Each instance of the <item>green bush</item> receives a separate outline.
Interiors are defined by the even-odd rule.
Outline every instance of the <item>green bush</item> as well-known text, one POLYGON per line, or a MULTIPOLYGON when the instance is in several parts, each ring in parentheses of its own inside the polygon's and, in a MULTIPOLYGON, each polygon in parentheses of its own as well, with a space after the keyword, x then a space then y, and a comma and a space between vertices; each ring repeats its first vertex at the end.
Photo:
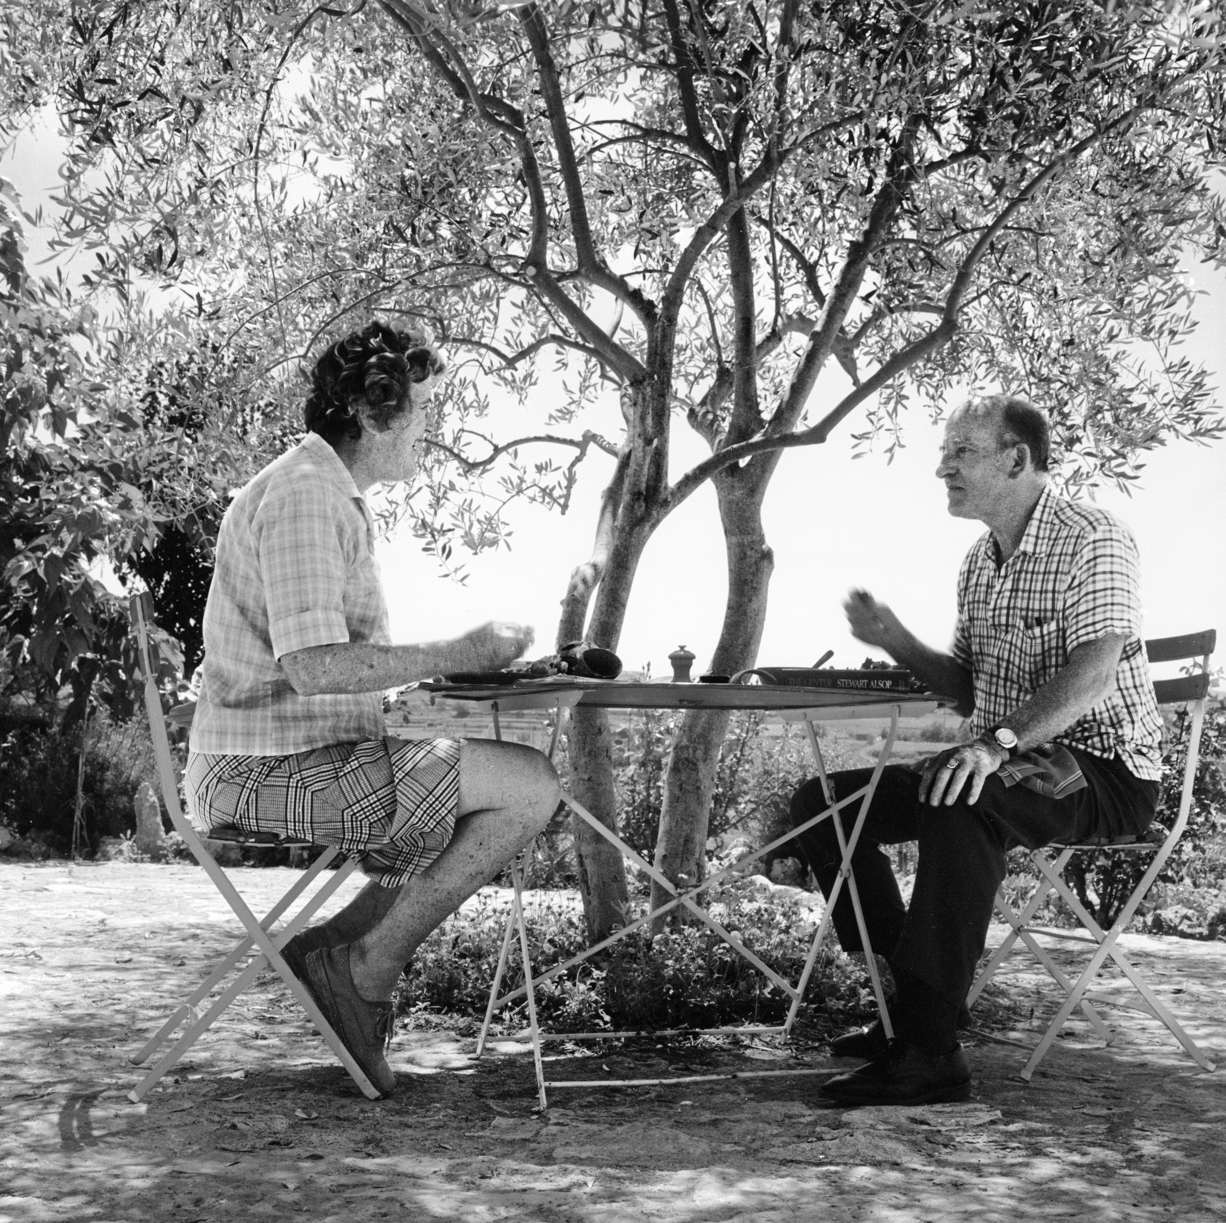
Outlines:
MULTIPOLYGON (((1162 869, 1134 924, 1148 924, 1161 931, 1163 922, 1151 915, 1168 907, 1181 909, 1179 918, 1166 921, 1174 933, 1182 925, 1213 938, 1226 930, 1226 898, 1222 891, 1226 873, 1226 711, 1219 703, 1207 712, 1203 726, 1191 808, 1186 830, 1162 869)), ((1065 872, 1078 899, 1104 929, 1112 925, 1151 861, 1149 853, 1113 853, 1095 850, 1074 853, 1065 872)), ((1164 830, 1172 827, 1177 815, 1191 716, 1182 707, 1167 720, 1172 746, 1167 750, 1163 793, 1154 824, 1164 830)), ((1012 856, 1005 893, 1024 902, 1039 879, 1026 854, 1012 856)), ((1037 917, 1050 925, 1076 925, 1076 919, 1058 899, 1049 898, 1037 917)))
MULTIPOLYGON (((652 940, 646 931, 636 931, 571 971, 537 987, 537 1007, 542 1021, 555 1031, 641 1030, 782 1022, 791 1000, 705 926, 684 926, 652 940)), ((425 941, 400 986, 397 1009, 406 1014, 438 1012, 477 1019, 483 1015, 502 942, 507 909, 491 906, 454 915, 425 941)), ((799 978, 814 930, 812 919, 792 901, 761 900, 753 886, 739 880, 707 897, 712 914, 781 976, 793 982, 799 978)), ((841 953, 827 950, 809 989, 803 1013, 810 1020, 820 1014, 834 1026, 858 1022, 875 1009, 865 971, 841 953)), ((575 906, 551 906, 529 914, 529 947, 537 975, 570 958, 587 945, 582 913, 575 906)), ((523 986, 517 940, 511 953, 501 992, 523 986)), ((523 1000, 499 1015, 503 1025, 518 1026, 527 1018, 523 1000)))
POLYGON ((102 710, 65 730, 34 723, 11 727, 0 740, 0 821, 23 839, 42 844, 52 853, 66 855, 72 852, 82 737, 85 741, 84 771, 81 777, 83 836, 78 849, 91 854, 104 836, 121 837, 135 830, 133 798, 141 780, 156 780, 148 729, 140 718, 117 724, 102 710))
MULTIPOLYGON (((799 726, 771 724, 761 711, 733 713, 718 762, 707 836, 716 840, 735 830, 756 845, 766 844, 787 830, 790 799, 797 786, 816 772, 807 736, 799 726)), ((668 757, 682 713, 645 710, 615 735, 614 767, 619 800, 619 832, 635 851, 650 861, 657 837, 668 757)), ((871 764, 872 753, 832 728, 818 729, 825 766, 831 771, 871 764)), ((771 854, 758 869, 768 871, 771 854)), ((795 856, 785 846, 778 856, 795 856)))

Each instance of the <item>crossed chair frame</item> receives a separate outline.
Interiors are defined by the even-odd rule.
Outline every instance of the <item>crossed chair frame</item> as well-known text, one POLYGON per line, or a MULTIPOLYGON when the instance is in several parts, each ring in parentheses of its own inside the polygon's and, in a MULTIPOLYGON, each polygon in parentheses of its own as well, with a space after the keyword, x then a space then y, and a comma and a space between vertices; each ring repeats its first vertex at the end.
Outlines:
MULTIPOLYGON (((829 1068, 723 1072, 716 1074, 627 1079, 571 1080, 545 1078, 542 1047, 544 1041, 583 1042, 642 1036, 661 1037, 684 1035, 789 1036, 828 931, 834 906, 843 888, 847 887, 865 954, 866 966, 887 1038, 894 1035, 886 999, 866 926, 851 863, 873 795, 896 738, 900 714, 898 704, 880 708, 891 720, 867 784, 838 801, 828 779, 813 718, 807 710, 775 711, 780 717, 803 723, 828 805, 822 812, 693 887, 680 889, 570 795, 563 795, 563 802, 580 819, 669 894, 670 899, 578 954, 538 975, 532 972, 523 895, 522 855, 512 865, 513 894, 498 962, 476 1048, 477 1057, 485 1050, 494 1016, 503 1006, 525 999, 540 1109, 547 1108, 548 1088, 593 1088, 645 1086, 744 1078, 829 1074, 829 1068), (562 974, 680 906, 734 949, 791 1000, 786 1018, 780 1025, 745 1025, 724 1027, 551 1033, 541 1030, 537 1015, 535 988, 562 974), (841 854, 841 864, 797 982, 793 984, 772 969, 698 903, 697 897, 752 861, 766 855, 826 819, 832 819, 841 854), (499 995, 513 942, 517 937, 525 979, 523 985, 499 995), (849 833, 835 813, 858 803, 857 817, 849 833)), ((557 702, 550 756, 554 754, 565 709, 557 702)), ((491 703, 496 736, 501 738, 497 700, 491 703)))
POLYGON ((1192 710, 1177 816, 1169 830, 1151 829, 1157 835, 1112 842, 1061 843, 1030 852, 1030 858, 1040 874, 1039 882, 1021 910, 1015 910, 1000 889, 995 900, 996 910, 1011 929, 982 967, 968 995, 968 1006, 975 1001, 1020 941, 1063 991, 1064 998, 1020 1074, 1028 1082, 1074 1011, 1080 1010, 1099 1039, 1109 1046, 1116 1038, 1093 1003, 1114 1000, 1092 998, 1089 991, 1109 959, 1115 964, 1140 997, 1139 1009, 1160 1021, 1200 1068, 1210 1072, 1215 1068, 1121 948, 1118 941, 1147 895, 1184 832, 1190 813, 1210 681, 1209 662, 1217 640, 1214 629, 1199 633, 1147 641, 1146 650, 1151 664, 1196 659, 1200 670, 1180 678, 1155 681, 1155 694, 1160 707, 1186 703, 1192 710), (1152 854, 1151 861, 1110 928, 1105 931, 1077 896, 1063 874, 1073 855, 1081 850, 1105 854, 1152 854), (1039 937, 1092 946, 1094 950, 1077 976, 1068 976, 1039 937), (1078 932, 1031 924, 1050 894, 1058 895, 1082 924, 1078 932))
MULTIPOLYGON (((262 919, 257 918, 186 816, 182 808, 152 656, 150 636, 154 621, 153 597, 145 591, 129 598, 129 613, 135 633, 144 694, 161 791, 174 828, 238 918, 246 933, 130 1059, 133 1065, 144 1065, 163 1046, 171 1042, 127 1096, 135 1104, 175 1065, 267 965, 274 968, 365 1097, 376 1100, 380 1094, 345 1047, 309 993, 284 960, 280 950, 356 869, 357 858, 344 859, 329 875, 323 875, 343 854, 330 846, 301 874, 262 919), (274 935, 273 929, 303 896, 303 904, 274 935)), ((209 838, 264 850, 307 843, 270 834, 245 834, 236 829, 212 829, 209 838)))

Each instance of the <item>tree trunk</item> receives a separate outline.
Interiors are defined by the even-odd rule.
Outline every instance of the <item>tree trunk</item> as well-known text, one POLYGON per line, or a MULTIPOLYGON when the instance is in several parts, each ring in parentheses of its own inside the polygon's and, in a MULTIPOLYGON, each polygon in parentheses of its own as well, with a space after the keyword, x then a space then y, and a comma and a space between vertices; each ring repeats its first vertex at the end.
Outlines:
MULTIPOLYGON (((769 581, 774 565, 773 553, 766 542, 760 511, 765 481, 754 478, 746 469, 733 469, 715 478, 725 538, 728 570, 728 594, 722 632, 711 664, 714 672, 729 674, 755 664, 765 620, 769 581)), ((685 716, 669 759, 654 865, 675 885, 692 885, 704 878, 707 830, 716 769, 729 718, 728 711, 692 711, 685 716)), ((652 908, 667 902, 669 894, 660 884, 652 882, 652 908)), ((653 929, 660 930, 666 919, 658 919, 653 929)))
MULTIPOLYGON (((631 455, 622 461, 605 495, 593 558, 573 574, 559 624, 560 644, 581 637, 593 644, 616 651, 636 567, 655 524, 641 512, 647 501, 640 483, 646 466, 631 455), (595 589, 594 606, 585 632, 575 632, 584 622, 584 605, 595 589)), ((620 852, 578 817, 572 817, 572 830, 587 931, 591 942, 600 941, 625 922, 628 897, 624 862, 620 852)), ((573 709, 567 741, 571 775, 570 789, 574 798, 608 829, 617 830, 617 806, 608 718, 604 711, 573 709)))
MULTIPOLYGON (((598 942, 626 921, 628 894, 624 862, 620 852, 578 816, 572 816, 571 825, 585 919, 590 942, 598 942)), ((611 831, 617 830, 617 804, 612 765, 611 738, 607 716, 604 710, 574 708, 571 714, 568 741, 570 769, 570 791, 573 797, 611 831)))

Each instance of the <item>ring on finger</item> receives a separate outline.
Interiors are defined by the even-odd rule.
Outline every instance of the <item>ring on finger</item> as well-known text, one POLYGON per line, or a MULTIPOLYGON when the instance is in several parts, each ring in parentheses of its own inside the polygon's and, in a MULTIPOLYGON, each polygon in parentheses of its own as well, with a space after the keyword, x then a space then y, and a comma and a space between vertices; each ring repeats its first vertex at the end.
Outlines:
POLYGON ((951 759, 946 762, 945 767, 948 769, 957 769, 959 766, 959 761, 956 759, 951 759))

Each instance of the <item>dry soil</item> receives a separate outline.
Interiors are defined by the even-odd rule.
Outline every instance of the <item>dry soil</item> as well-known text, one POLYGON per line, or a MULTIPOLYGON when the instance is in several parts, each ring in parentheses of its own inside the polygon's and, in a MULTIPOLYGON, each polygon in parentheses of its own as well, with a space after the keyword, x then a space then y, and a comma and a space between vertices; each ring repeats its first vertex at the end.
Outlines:
MULTIPOLYGON (((637 1088, 558 1089, 539 1113, 527 1047, 510 1040, 477 1062, 472 1039, 441 1030, 401 1032, 392 1048, 401 1086, 394 1098, 370 1104, 357 1095, 274 974, 265 973, 141 1105, 125 1099, 139 1075, 127 1059, 177 996, 183 996, 241 931, 201 871, 189 866, 22 864, 0 866, 0 1222, 295 1219, 363 1223, 367 1220, 689 1221, 1034 1219, 1219 1221, 1226 1217, 1226 1074, 1203 1074, 1150 1018, 1114 1005, 1105 1012, 1120 1037, 1105 1049, 1074 1023, 1029 1084, 1017 1077, 1026 1055, 1018 1046, 973 1036, 968 1045, 977 1085, 969 1103, 910 1109, 827 1109, 815 1094, 823 1074, 637 1088)), ((650 1043, 575 1053, 556 1046, 550 1077, 625 1078, 726 1069, 844 1069, 813 1052, 760 1045, 730 1050, 650 1043)), ((1198 1042, 1222 1057, 1226 944, 1129 936, 1125 944, 1198 1042)), ((1019 955, 1004 980, 1023 1020, 1005 1039, 1032 1042, 1057 994, 1019 955)), ((284 871, 251 869, 237 874, 258 911, 285 888, 284 871)), ((1107 992, 1124 1002, 1129 995, 1113 980, 1107 992)))

